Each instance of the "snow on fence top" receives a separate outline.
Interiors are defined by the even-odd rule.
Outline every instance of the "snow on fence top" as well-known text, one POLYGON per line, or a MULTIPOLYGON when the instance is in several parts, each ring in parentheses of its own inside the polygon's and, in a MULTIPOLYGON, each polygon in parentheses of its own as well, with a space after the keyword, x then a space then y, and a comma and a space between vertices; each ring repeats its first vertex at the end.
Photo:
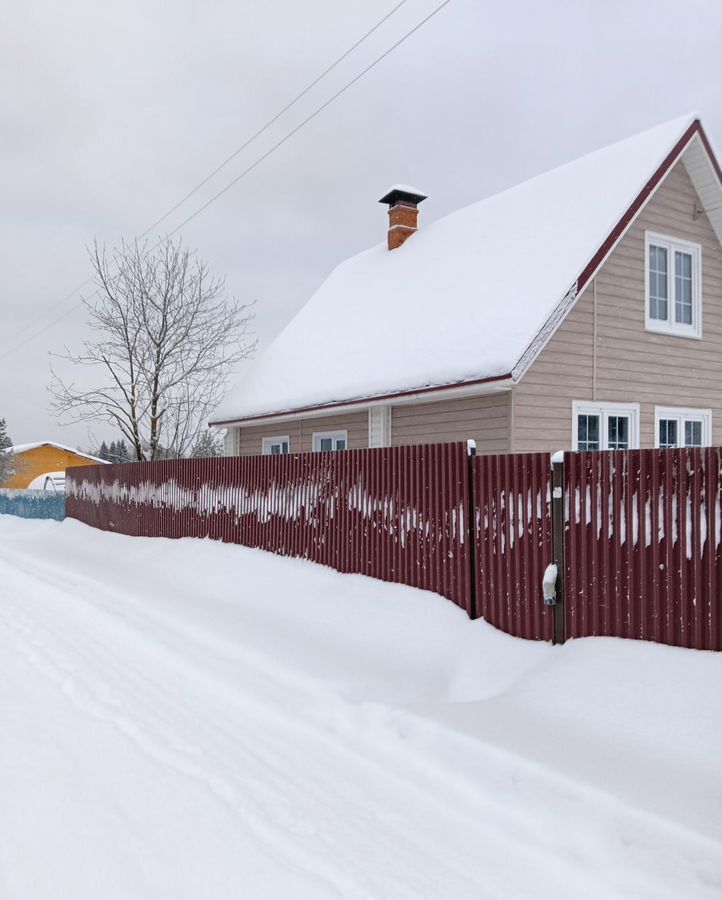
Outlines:
POLYGON ((694 120, 690 114, 590 154, 426 225, 400 248, 388 253, 385 243, 341 263, 247 373, 213 417, 216 424, 252 416, 510 374, 560 304, 575 300, 577 279, 694 120), (413 343, 403 339, 413 330, 413 343))

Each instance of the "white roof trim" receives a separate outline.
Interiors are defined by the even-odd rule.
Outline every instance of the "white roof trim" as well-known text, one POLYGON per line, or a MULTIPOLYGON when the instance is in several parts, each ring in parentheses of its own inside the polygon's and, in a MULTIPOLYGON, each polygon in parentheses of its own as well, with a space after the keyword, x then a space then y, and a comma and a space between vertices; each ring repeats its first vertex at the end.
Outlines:
POLYGON ((722 245, 722 185, 705 147, 699 135, 695 134, 682 155, 682 161, 702 203, 702 208, 722 245))

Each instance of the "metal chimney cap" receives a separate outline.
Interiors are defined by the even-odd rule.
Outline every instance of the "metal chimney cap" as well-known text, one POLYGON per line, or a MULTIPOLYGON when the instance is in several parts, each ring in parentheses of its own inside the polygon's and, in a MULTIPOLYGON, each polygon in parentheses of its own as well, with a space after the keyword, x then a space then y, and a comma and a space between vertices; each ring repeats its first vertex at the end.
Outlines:
POLYGON ((427 199, 427 195, 408 185, 403 185, 399 184, 391 187, 378 202, 382 203, 392 205, 399 201, 404 201, 417 205, 425 199, 427 199))

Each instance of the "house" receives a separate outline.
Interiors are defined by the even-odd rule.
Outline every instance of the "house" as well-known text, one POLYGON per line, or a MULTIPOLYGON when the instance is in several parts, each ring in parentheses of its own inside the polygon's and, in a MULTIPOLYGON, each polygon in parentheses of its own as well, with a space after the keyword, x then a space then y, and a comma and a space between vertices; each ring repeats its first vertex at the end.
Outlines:
POLYGON ((210 423, 227 429, 226 452, 230 455, 273 454, 475 439, 478 452, 492 453, 722 444, 722 173, 698 118, 685 116, 585 156, 418 229, 417 216, 424 193, 400 184, 381 197, 389 207, 388 241, 340 264, 230 393, 210 423))
POLYGON ((1 488, 29 489, 47 490, 64 488, 64 469, 74 466, 106 464, 104 460, 80 452, 72 448, 50 441, 14 445, 5 451, 15 454, 15 474, 0 485, 1 488), (51 479, 52 487, 46 484, 47 477, 51 479))

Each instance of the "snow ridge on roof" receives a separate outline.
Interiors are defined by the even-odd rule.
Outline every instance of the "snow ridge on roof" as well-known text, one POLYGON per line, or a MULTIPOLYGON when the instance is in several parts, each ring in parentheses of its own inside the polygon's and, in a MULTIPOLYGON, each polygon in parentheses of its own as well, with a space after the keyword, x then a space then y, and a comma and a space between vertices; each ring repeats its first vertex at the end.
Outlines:
POLYGON ((578 278, 584 268, 695 118, 687 115, 572 161, 426 225, 401 247, 389 252, 382 243, 340 264, 255 363, 250 364, 242 381, 232 390, 211 421, 218 422, 508 375, 578 278))
POLYGON ((98 463, 107 464, 107 461, 80 451, 72 447, 52 441, 42 441, 30 443, 20 444, 4 449, 4 452, 11 453, 21 453, 44 446, 51 446, 59 450, 71 453, 98 463))

